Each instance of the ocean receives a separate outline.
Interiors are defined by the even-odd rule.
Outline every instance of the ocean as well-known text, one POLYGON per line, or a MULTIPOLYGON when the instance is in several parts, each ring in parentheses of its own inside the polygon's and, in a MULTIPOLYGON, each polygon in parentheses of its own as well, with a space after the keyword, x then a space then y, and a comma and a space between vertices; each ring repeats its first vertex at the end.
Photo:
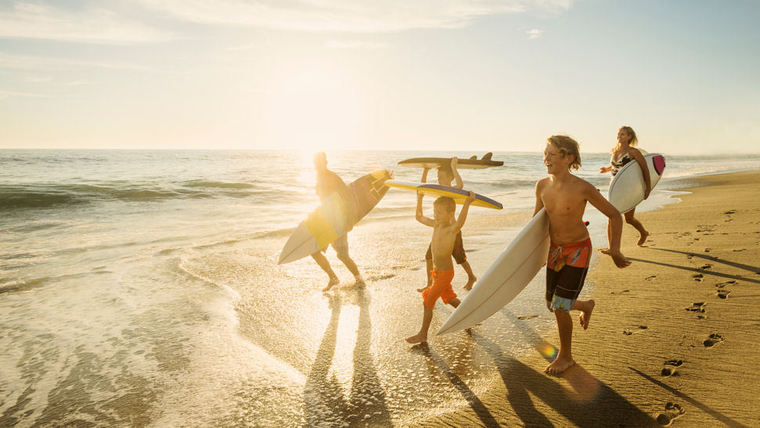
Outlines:
MULTIPOLYGON (((275 260, 291 231, 318 203, 310 154, 286 151, 0 150, 0 369, 0 426, 91 425, 125 426, 346 425, 400 425, 471 404, 471 395, 487 389, 497 376, 486 353, 460 332, 433 339, 429 350, 410 349, 402 339, 417 332, 422 314, 416 289, 424 283, 424 255, 431 232, 414 221, 415 194, 391 189, 382 201, 349 235, 352 256, 368 282, 363 290, 351 286, 350 275, 329 249, 328 257, 343 283, 328 295, 320 291, 328 279, 310 258, 279 267, 275 260)), ((504 203, 504 210, 471 209, 464 242, 476 275, 483 272, 531 215, 536 180, 546 175, 541 153, 494 152, 493 159, 504 161, 504 167, 461 171, 466 187, 504 203)), ((546 345, 539 337, 553 324, 543 307, 541 281, 534 281, 519 298, 477 329, 508 354, 517 356, 546 345)), ((683 185, 675 179, 760 167, 760 156, 671 156, 666 153, 667 167, 664 178, 640 210, 649 210, 676 201, 683 185)), ((397 166, 398 160, 420 156, 469 156, 474 153, 395 151, 328 151, 328 167, 349 182, 377 168, 391 169, 398 180, 419 181, 421 171, 397 166)), ((578 175, 605 192, 610 176, 597 173, 609 154, 585 154, 578 175)), ((588 209, 595 246, 603 244, 604 221, 596 210, 588 209)), ((438 304, 433 329, 452 311, 438 304)), ((463 283, 464 273, 458 268, 455 284, 463 283)))

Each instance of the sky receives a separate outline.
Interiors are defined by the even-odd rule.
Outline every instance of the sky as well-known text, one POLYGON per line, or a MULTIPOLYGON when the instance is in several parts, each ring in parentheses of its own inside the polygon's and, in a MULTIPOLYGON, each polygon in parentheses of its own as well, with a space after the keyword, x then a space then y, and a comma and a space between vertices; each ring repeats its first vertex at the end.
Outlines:
POLYGON ((619 126, 632 125, 644 150, 675 154, 760 153, 760 0, 385 0, 106 0, 0 1, 0 148, 164 149, 305 149, 541 151, 550 134, 567 134, 579 140, 583 152, 604 152, 612 149, 619 126))

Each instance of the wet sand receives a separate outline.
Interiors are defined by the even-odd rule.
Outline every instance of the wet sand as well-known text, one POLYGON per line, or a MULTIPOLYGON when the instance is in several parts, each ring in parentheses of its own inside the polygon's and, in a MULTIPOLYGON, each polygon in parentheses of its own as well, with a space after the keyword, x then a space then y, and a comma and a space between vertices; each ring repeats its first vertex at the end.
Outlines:
POLYGON ((465 396, 468 405, 426 421, 421 425, 596 426, 658 426, 671 423, 675 426, 760 426, 760 395, 754 390, 760 381, 756 363, 760 329, 760 216, 760 172, 743 172, 694 178, 682 182, 689 194, 681 196, 682 202, 636 216, 652 234, 644 247, 637 247, 638 233, 629 225, 624 226, 623 252, 634 264, 623 270, 617 269, 608 257, 600 257, 589 275, 591 290, 583 296, 595 299, 596 305, 589 330, 574 328, 573 349, 577 365, 556 378, 542 374, 549 358, 544 350, 560 343, 555 330, 549 330, 544 336, 525 326, 525 337, 538 352, 514 357, 479 333, 472 334, 475 345, 485 349, 501 376, 498 382, 484 394, 465 396))
MULTIPOLYGON (((760 379, 752 365, 760 318, 757 314, 760 280, 760 203, 757 199, 760 172, 691 179, 684 200, 638 216, 653 235, 645 248, 638 248, 635 229, 624 227, 624 252, 635 263, 619 271, 606 256, 595 254, 584 298, 593 297, 597 303, 589 330, 574 329, 574 355, 577 365, 558 378, 542 373, 559 345, 553 316, 543 305, 544 271, 510 304, 468 333, 461 331, 438 337, 433 334, 454 309, 439 302, 436 306, 428 346, 410 346, 402 339, 417 332, 422 316, 421 297, 415 290, 425 281, 423 255, 432 231, 409 218, 362 222, 349 236, 352 255, 368 282, 365 288, 354 287, 347 271, 329 250, 327 255, 343 282, 327 293, 320 292, 328 279, 310 259, 277 267, 275 259, 285 237, 275 237, 197 251, 181 257, 181 270, 232 299, 222 299, 219 322, 229 334, 229 346, 199 348, 207 357, 202 367, 188 367, 173 389, 182 393, 164 398, 161 408, 181 409, 182 414, 164 411, 153 420, 159 426, 552 426, 654 426, 684 410, 674 424, 758 426, 758 398, 751 389, 760 379), (663 377, 663 368, 676 374, 663 377)), ((509 212, 474 211, 463 231, 468 258, 476 274, 482 274, 530 218, 530 210, 509 212)), ((597 213, 590 210, 592 241, 600 248, 604 226, 597 213)), ((463 296, 466 277, 461 268, 455 268, 454 291, 463 296)))

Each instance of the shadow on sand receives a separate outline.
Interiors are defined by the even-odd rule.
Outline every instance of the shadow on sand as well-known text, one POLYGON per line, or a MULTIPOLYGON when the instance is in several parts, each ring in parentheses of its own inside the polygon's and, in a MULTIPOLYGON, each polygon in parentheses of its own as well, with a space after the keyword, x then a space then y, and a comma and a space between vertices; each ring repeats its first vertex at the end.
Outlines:
POLYGON ((744 427, 746 426, 723 414, 709 407, 697 400, 692 398, 689 396, 638 370, 631 367, 627 367, 632 371, 639 375, 645 379, 690 403, 696 407, 707 413, 717 420, 728 426, 735 427, 744 427))
MULTIPOLYGON (((698 273, 705 275, 710 275, 718 277, 744 281, 746 282, 760 284, 760 280, 739 275, 728 274, 709 270, 686 266, 666 263, 657 261, 642 259, 631 257, 626 257, 631 261, 653 264, 670 268, 688 271, 698 273)), ((731 262, 727 262, 714 258, 701 256, 712 261, 733 265, 735 265, 731 262)), ((692 253, 669 250, 663 250, 666 251, 676 252, 690 255, 699 256, 692 253)), ((741 266, 748 266, 746 265, 735 264, 741 266)), ((750 270, 754 271, 754 267, 750 270)))
POLYGON ((483 424, 487 427, 498 427, 499 425, 497 421, 478 397, 451 369, 445 361, 425 343, 421 343, 411 348, 412 352, 417 352, 427 357, 449 380, 452 384, 461 394, 471 408, 483 424))
MULTIPOLYGON (((532 395, 578 426, 660 426, 651 416, 641 410, 611 388, 599 380, 578 364, 565 371, 559 378, 553 378, 526 365, 504 352, 499 346, 490 340, 476 333, 472 333, 473 340, 490 355, 499 371, 507 391, 507 399, 519 418, 528 426, 552 426, 550 420, 535 407, 532 395)), ((551 361, 556 353, 556 349, 531 328, 506 309, 502 309, 502 314, 514 325, 517 330, 547 361, 551 361)))
POLYGON ((347 291, 341 295, 327 294, 331 311, 331 317, 308 375, 304 392, 304 415, 307 426, 325 425, 329 426, 344 425, 355 426, 368 424, 372 426, 392 426, 390 414, 386 404, 385 393, 379 381, 373 357, 371 353, 372 326, 369 311, 370 295, 364 288, 347 291), (351 304, 356 304, 360 308, 356 340, 353 357, 353 366, 352 387, 347 399, 335 375, 329 376, 335 352, 340 314, 344 299, 349 300, 351 304))
POLYGON ((663 248, 659 248, 647 247, 652 250, 668 252, 682 254, 688 256, 700 258, 740 269, 746 270, 752 272, 756 274, 760 274, 760 267, 744 264, 723 259, 714 256, 698 253, 663 248))

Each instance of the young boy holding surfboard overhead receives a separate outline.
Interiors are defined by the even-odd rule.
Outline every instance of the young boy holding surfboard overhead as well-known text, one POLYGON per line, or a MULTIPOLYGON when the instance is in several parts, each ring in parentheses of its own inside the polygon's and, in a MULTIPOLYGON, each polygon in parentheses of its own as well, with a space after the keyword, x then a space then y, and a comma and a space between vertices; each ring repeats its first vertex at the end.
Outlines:
MULTIPOLYGON (((345 233, 330 244, 336 252, 338 257, 355 277, 356 281, 356 285, 363 285, 364 282, 355 263, 348 254, 348 246, 347 233, 351 230, 355 217, 353 200, 354 196, 349 188, 338 175, 327 168, 327 161, 325 152, 319 152, 314 157, 314 166, 317 173, 316 188, 316 192, 319 197, 323 201, 335 193, 338 193, 343 201, 347 218, 346 224, 349 225, 345 233)), ((319 250, 311 255, 320 267, 328 274, 329 278, 328 284, 322 291, 326 291, 340 282, 326 257, 319 250)))
POLYGON ((431 248, 433 269, 431 274, 433 280, 432 285, 422 292, 423 304, 423 319, 421 329, 416 335, 405 338, 408 343, 422 343, 427 341, 427 333, 432 320, 433 310, 436 301, 440 296, 445 304, 450 304, 456 308, 461 303, 452 289, 451 281, 454 275, 454 267, 451 259, 457 237, 466 220, 470 204, 475 200, 475 194, 471 191, 462 208, 458 218, 455 218, 456 205, 453 199, 446 197, 438 197, 434 203, 434 219, 426 218, 422 212, 423 193, 418 193, 416 212, 416 220, 427 226, 433 227, 433 234, 431 242, 431 248))
MULTIPOLYGON (((444 164, 438 167, 437 172, 437 179, 439 184, 460 189, 463 189, 463 181, 457 169, 458 163, 458 157, 453 157, 449 165, 444 164), (456 180, 456 185, 452 186, 453 180, 456 180)), ((464 269, 468 276, 468 282, 462 287, 466 290, 470 290, 477 279, 466 257, 462 239, 461 232, 457 234, 452 255, 457 263, 464 269)), ((431 249, 430 245, 427 250, 426 257, 427 282, 426 287, 417 289, 418 292, 422 292, 430 286, 432 282, 432 270, 433 266, 431 249)), ((421 182, 426 183, 429 168, 424 167, 421 182)))
POLYGON ((578 142, 567 136, 556 135, 549 138, 544 153, 544 162, 549 176, 538 181, 536 185, 536 202, 534 216, 544 207, 549 220, 549 230, 550 246, 547 258, 546 273, 546 307, 555 314, 560 338, 560 349, 556 358, 544 371, 549 374, 557 375, 574 365, 571 348, 573 323, 569 314, 570 310, 581 310, 579 321, 584 330, 588 328, 591 315, 595 305, 594 300, 577 300, 585 280, 592 249, 588 231, 583 220, 586 203, 590 203, 610 219, 609 254, 620 269, 631 264, 620 251, 620 240, 622 229, 622 218, 616 208, 609 203, 593 185, 571 173, 571 169, 578 169, 581 165, 578 142))
MULTIPOLYGON (((635 131, 630 126, 621 126, 618 131, 616 146, 612 149, 611 154, 610 166, 600 168, 600 173, 604 173, 611 172, 613 178, 620 169, 630 161, 635 160, 639 165, 642 171, 645 184, 644 199, 647 199, 651 191, 650 174, 647 164, 641 152, 635 147, 638 141, 635 131)), ((642 247, 650 233, 644 227, 642 223, 634 217, 635 207, 629 211, 624 213, 625 221, 636 229, 640 235, 637 245, 642 247)))

